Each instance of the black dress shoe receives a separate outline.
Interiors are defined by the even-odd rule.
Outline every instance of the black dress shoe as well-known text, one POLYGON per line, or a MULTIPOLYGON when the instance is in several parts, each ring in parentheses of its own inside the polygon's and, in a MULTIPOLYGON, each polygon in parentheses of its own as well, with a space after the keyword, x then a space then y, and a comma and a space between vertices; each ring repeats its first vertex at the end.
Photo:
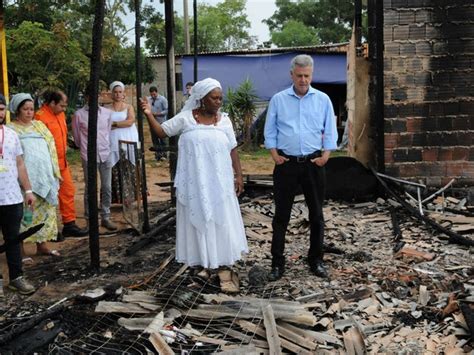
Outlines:
POLYGON ((64 224, 63 228, 62 233, 64 237, 80 237, 87 236, 89 232, 87 228, 83 229, 79 228, 75 223, 76 222, 69 222, 65 224, 64 224))
POLYGON ((323 263, 321 262, 317 262, 311 265, 310 264, 310 269, 313 274, 319 277, 324 278, 328 278, 328 273, 323 263))
POLYGON ((284 267, 273 266, 269 276, 269 280, 271 281, 275 281, 279 279, 283 276, 284 272, 284 267))

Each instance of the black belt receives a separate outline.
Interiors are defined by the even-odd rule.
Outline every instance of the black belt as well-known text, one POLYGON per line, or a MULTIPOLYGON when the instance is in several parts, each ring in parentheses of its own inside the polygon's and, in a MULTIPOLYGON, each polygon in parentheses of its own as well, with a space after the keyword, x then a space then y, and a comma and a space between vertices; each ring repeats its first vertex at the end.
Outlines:
POLYGON ((318 150, 308 155, 297 156, 293 156, 285 154, 282 150, 278 150, 278 154, 288 159, 289 159, 290 162, 303 163, 307 162, 315 158, 320 157, 321 157, 322 154, 320 150, 318 150))

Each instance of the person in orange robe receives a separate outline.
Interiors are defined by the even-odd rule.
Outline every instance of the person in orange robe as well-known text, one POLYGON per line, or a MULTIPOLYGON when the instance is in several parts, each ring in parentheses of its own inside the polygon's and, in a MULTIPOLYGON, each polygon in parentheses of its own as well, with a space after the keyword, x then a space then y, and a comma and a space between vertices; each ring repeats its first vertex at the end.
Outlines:
POLYGON ((75 224, 76 214, 74 200, 75 189, 66 156, 67 148, 67 139, 68 137, 65 111, 67 107, 67 97, 64 92, 51 90, 44 93, 44 102, 40 109, 35 114, 35 119, 43 122, 51 132, 54 138, 58 156, 58 160, 62 181, 60 182, 59 197, 59 206, 63 224, 62 237, 81 237, 88 234, 88 229, 82 229, 75 224))

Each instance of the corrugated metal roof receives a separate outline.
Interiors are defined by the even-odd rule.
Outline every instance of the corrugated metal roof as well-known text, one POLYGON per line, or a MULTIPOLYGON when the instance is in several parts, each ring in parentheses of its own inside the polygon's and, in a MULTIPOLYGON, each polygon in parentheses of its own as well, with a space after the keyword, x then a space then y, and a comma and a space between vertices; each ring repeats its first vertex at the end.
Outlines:
MULTIPOLYGON (((277 48, 264 48, 256 49, 238 50, 222 51, 202 52, 197 54, 201 56, 206 55, 250 55, 273 54, 281 53, 294 52, 321 53, 321 54, 328 53, 335 53, 339 52, 346 53, 349 43, 350 42, 341 43, 328 45, 308 46, 289 47, 277 48)), ((147 56, 149 58, 157 58, 166 57, 166 54, 152 54, 147 56)), ((176 56, 193 56, 193 54, 176 54, 176 56)))

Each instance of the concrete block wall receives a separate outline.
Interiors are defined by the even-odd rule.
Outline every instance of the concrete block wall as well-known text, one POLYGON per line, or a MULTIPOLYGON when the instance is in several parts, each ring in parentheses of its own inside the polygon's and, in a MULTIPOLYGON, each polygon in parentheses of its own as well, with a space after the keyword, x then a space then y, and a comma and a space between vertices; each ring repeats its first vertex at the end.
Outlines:
POLYGON ((422 180, 429 185, 436 186, 444 185, 452 178, 456 178, 457 185, 474 185, 474 2, 462 0, 384 0, 384 66, 385 166, 387 174, 413 180, 422 180))

